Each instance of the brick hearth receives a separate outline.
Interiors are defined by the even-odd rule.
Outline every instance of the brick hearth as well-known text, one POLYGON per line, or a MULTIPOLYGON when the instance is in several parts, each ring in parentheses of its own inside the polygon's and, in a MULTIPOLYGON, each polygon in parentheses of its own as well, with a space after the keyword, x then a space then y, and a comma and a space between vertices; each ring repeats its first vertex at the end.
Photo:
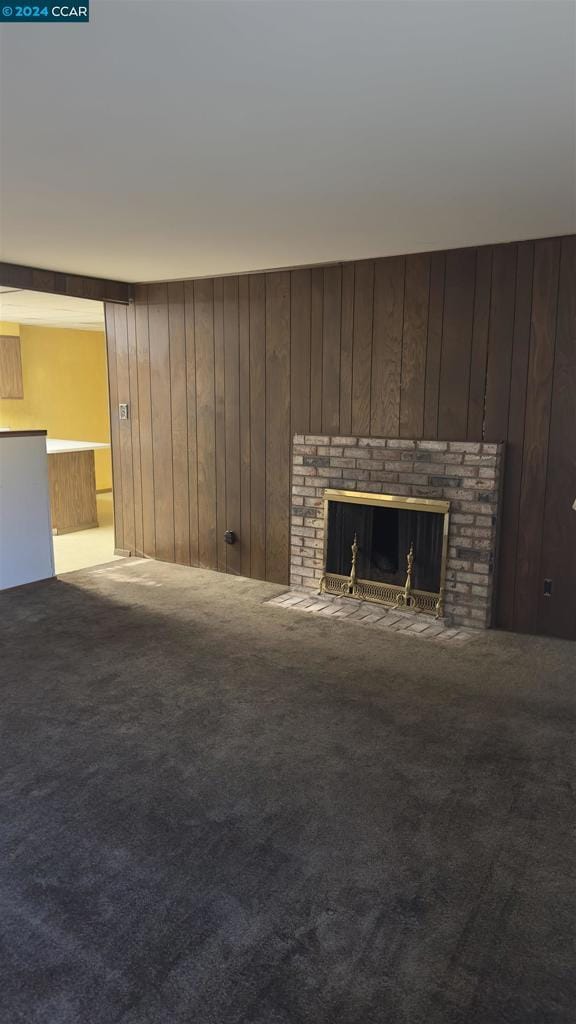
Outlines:
POLYGON ((318 590, 323 571, 324 523, 324 489, 333 488, 416 497, 437 498, 450 501, 450 522, 445 597, 445 623, 485 628, 491 625, 493 600, 498 518, 503 460, 503 444, 486 443, 369 438, 348 436, 295 435, 292 461, 291 586, 318 590))

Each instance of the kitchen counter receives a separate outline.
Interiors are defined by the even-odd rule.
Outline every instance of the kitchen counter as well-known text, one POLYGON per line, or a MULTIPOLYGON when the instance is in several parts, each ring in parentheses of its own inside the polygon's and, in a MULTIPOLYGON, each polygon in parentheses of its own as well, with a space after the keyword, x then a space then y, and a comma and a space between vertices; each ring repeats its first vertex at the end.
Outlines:
POLYGON ((58 454, 66 452, 79 452, 110 448, 110 444, 101 442, 70 440, 66 439, 46 438, 46 446, 48 454, 58 454))
POLYGON ((108 443, 68 439, 46 438, 46 446, 48 457, 48 463, 52 525, 53 532, 59 534, 98 527, 94 450, 111 447, 108 443))

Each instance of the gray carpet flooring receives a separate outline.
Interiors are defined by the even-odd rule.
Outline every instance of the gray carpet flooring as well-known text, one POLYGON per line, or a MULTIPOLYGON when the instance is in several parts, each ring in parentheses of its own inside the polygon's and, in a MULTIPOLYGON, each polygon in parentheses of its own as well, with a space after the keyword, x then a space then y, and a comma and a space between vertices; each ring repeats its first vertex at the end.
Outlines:
POLYGON ((3 1024, 566 1024, 575 1018, 573 789, 576 647, 564 642, 492 633, 457 650, 265 604, 281 587, 162 564, 117 562, 104 571, 73 573, 61 581, 0 595, 1 650, 0 835, 0 1019, 3 1024))

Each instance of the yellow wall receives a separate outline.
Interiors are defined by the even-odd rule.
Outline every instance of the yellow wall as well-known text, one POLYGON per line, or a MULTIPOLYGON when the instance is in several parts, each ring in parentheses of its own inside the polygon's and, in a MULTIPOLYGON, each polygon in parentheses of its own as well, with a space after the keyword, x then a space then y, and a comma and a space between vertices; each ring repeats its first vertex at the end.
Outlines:
POLYGON ((3 334, 13 336, 19 336, 20 330, 19 325, 14 323, 8 322, 0 321, 0 334, 3 334))
MULTIPOLYGON (((110 442, 105 335, 99 332, 0 323, 0 333, 20 336, 23 373, 24 399, 0 399, 0 426, 15 429, 47 429, 48 436, 58 438, 110 442)), ((104 490, 112 487, 110 450, 95 451, 97 490, 104 490)))

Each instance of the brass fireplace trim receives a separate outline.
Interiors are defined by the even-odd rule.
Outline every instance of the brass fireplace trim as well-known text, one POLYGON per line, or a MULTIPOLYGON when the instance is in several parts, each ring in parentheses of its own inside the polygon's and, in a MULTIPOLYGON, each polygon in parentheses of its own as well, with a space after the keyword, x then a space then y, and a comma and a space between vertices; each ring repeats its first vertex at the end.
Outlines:
POLYGON ((357 545, 355 536, 352 552, 351 575, 347 577, 324 571, 320 584, 320 591, 340 596, 347 596, 392 607, 407 608, 442 617, 444 608, 445 577, 448 549, 449 515, 450 502, 438 499, 417 498, 366 492, 326 489, 324 493, 324 548, 323 561, 326 568, 328 536, 328 502, 334 501, 436 513, 443 515, 443 536, 440 575, 440 587, 437 593, 412 589, 413 547, 407 554, 407 578, 404 587, 377 581, 358 579, 356 575, 357 545))
POLYGON ((450 502, 445 500, 382 494, 366 492, 332 489, 326 488, 324 492, 324 503, 325 513, 327 509, 327 504, 330 500, 342 502, 355 503, 367 505, 382 505, 393 508, 409 509, 416 511, 434 512, 442 514, 449 514, 450 502))

